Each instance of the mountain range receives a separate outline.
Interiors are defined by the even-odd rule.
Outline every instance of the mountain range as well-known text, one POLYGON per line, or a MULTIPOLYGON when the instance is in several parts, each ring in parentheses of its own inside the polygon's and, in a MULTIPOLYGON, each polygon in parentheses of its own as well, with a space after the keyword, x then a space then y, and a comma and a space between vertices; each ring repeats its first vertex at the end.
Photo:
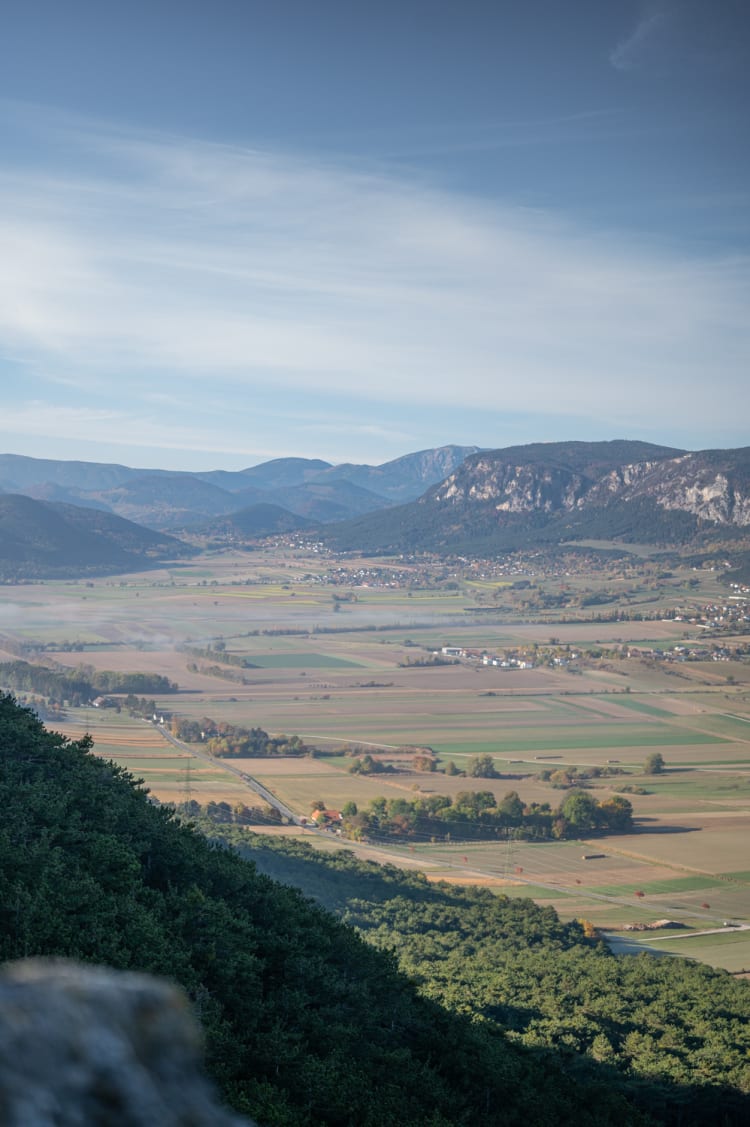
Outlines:
POLYGON ((9 454, 0 455, 0 492, 26 495, 38 500, 66 503, 110 512, 155 529, 167 531, 189 528, 207 528, 214 518, 228 516, 258 504, 275 505, 317 524, 338 521, 418 498, 427 487, 440 481, 479 448, 453 445, 409 454, 379 466, 345 464, 336 466, 318 459, 280 458, 239 471, 177 472, 154 469, 137 469, 117 464, 56 461, 9 454))
POLYGON ((669 545, 685 543, 698 536, 717 533, 730 538, 750 531, 750 448, 690 452, 642 442, 620 440, 608 442, 577 442, 533 444, 475 453, 415 501, 336 525, 325 531, 325 539, 337 548, 380 552, 425 550, 478 553, 514 549, 530 543, 551 544, 588 538, 617 539, 669 545))
POLYGON ((180 537, 241 541, 308 529, 333 548, 378 553, 423 551, 480 555, 523 547, 592 539, 635 541, 667 546, 728 541, 750 537, 750 449, 687 451, 639 441, 617 440, 605 442, 539 443, 493 450, 452 445, 411 454, 379 466, 340 465, 302 458, 277 459, 237 472, 179 473, 157 469, 141 470, 114 464, 54 461, 0 454, 0 564, 6 576, 25 570, 40 575, 72 568, 126 570, 160 558, 176 558, 191 550, 180 537))

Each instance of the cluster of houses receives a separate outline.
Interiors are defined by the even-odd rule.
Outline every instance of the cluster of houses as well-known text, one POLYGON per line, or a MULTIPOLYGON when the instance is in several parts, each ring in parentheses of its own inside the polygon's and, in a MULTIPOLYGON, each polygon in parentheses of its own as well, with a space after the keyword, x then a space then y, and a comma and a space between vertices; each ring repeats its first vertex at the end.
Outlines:
POLYGON ((480 650, 451 646, 442 646, 440 651, 433 651, 435 656, 445 656, 477 663, 487 666, 492 666, 507 669, 522 669, 526 670, 534 668, 534 663, 528 657, 507 655, 502 657, 480 650))
POLYGON ((415 573, 413 569, 407 569, 388 567, 384 568, 375 566, 354 568, 348 568, 340 566, 321 573, 305 573, 299 582, 312 584, 369 588, 385 588, 396 589, 408 586, 415 581, 415 573))
POLYGON ((750 620, 750 599, 744 594, 740 593, 743 589, 737 584, 732 584, 738 593, 730 595, 725 603, 708 603, 697 607, 677 608, 672 612, 665 615, 665 621, 684 622, 691 625, 716 632, 744 632, 750 620))
POLYGON ((660 651, 656 650, 650 651, 649 656, 669 662, 684 662, 688 661, 699 662, 707 661, 722 662, 732 660, 734 655, 727 647, 715 647, 709 648, 687 644, 688 645, 675 645, 668 650, 660 651))
MULTIPOLYGON (((446 645, 439 651, 433 651, 433 656, 448 658, 459 661, 506 669, 532 670, 541 664, 561 668, 570 666, 581 658, 581 652, 567 649, 562 653, 540 649, 535 660, 528 654, 511 650, 500 656, 483 650, 446 645)), ((665 662, 726 662, 740 658, 750 652, 750 645, 737 645, 730 647, 718 644, 706 646, 690 642, 676 644, 668 649, 651 648, 642 646, 623 646, 619 656, 629 658, 650 658, 665 662)))

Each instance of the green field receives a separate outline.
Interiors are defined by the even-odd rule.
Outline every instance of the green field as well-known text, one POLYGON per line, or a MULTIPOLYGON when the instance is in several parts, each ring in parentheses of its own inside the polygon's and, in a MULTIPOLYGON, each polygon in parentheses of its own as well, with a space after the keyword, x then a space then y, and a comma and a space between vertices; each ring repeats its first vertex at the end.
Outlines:
POLYGON ((252 654, 252 666, 267 669, 309 669, 334 668, 361 668, 361 663, 321 653, 252 654))
MULTIPOLYGON (((393 560, 393 571, 415 570, 412 587, 361 586, 355 572, 368 561, 336 561, 281 548, 205 555, 186 565, 126 577, 4 586, 0 598, 2 660, 52 661, 63 666, 164 673, 181 686, 178 696, 158 699, 157 709, 300 736, 327 749, 360 743, 373 752, 426 744, 464 770, 477 754, 491 754, 505 779, 446 778, 443 774, 350 775, 348 756, 273 764, 255 773, 301 815, 320 797, 332 806, 372 799, 489 788, 498 798, 513 788, 524 800, 559 804, 565 793, 534 777, 544 768, 618 765, 626 775, 591 780, 597 800, 630 783, 649 792, 631 796, 638 832, 615 840, 537 845, 504 842, 441 845, 415 840, 373 852, 405 866, 421 865, 432 878, 487 882, 516 896, 535 896, 569 916, 584 916, 603 929, 675 915, 691 930, 727 919, 750 920, 750 876, 742 869, 750 827, 750 663, 677 663, 620 657, 624 644, 665 650, 684 642, 688 628, 674 621, 561 622, 559 613, 521 611, 508 578, 482 578, 469 568, 446 588, 444 569, 431 581, 415 565, 393 560), (419 665, 446 645, 494 653, 513 647, 534 659, 553 637, 577 657, 575 673, 550 661, 525 670, 484 666, 477 660, 436 667, 419 665), (668 769, 659 777, 642 775, 645 757, 659 749, 668 769), (332 567, 352 568, 352 583, 329 584, 326 573, 332 567), (247 669, 222 661, 216 643, 249 663, 247 669), (589 852, 603 852, 604 860, 583 861, 589 852)), ((69 710, 66 732, 92 731, 98 752, 128 767, 160 799, 180 801, 188 790, 200 800, 247 801, 248 789, 221 767, 173 757, 156 730, 124 714, 69 710)), ((647 553, 629 560, 634 575, 622 582, 622 561, 590 574, 534 577, 539 590, 555 594, 564 585, 582 593, 631 589, 620 605, 650 614, 692 600, 716 598, 720 590, 714 575, 684 570, 657 584, 647 553)), ((669 940, 669 947, 735 969, 743 944, 738 935, 669 940)), ((339 848, 338 839, 316 837, 320 847, 339 848)))
MULTIPOLYGON (((714 744, 726 742, 718 738, 698 732, 680 732, 673 730, 656 730, 627 727, 623 730, 604 728, 575 735, 553 736, 540 734, 536 737, 503 735, 494 740, 492 745, 485 745, 484 750, 494 749, 499 752, 530 752, 564 750, 584 751, 590 749, 604 749, 608 750, 632 747, 645 748, 658 748, 691 744, 714 744)), ((448 743, 440 749, 448 752, 459 750, 460 745, 448 743)), ((478 750, 472 746, 472 751, 478 750)))
POLYGON ((612 896, 633 894, 640 890, 645 894, 654 894, 696 891, 714 887, 721 887, 722 883, 718 878, 694 876, 696 877, 677 877, 671 880, 651 881, 630 885, 625 884, 594 886, 589 891, 612 896))
POLYGON ((711 935, 685 936, 684 938, 667 940, 654 940, 642 946, 656 949, 660 952, 697 960, 721 967, 733 973, 750 971, 750 933, 743 931, 738 932, 716 933, 711 935))
POLYGON ((620 707, 624 707, 648 715, 659 718, 673 718, 673 714, 666 710, 655 706, 646 702, 636 700, 631 697, 621 696, 611 698, 620 707))

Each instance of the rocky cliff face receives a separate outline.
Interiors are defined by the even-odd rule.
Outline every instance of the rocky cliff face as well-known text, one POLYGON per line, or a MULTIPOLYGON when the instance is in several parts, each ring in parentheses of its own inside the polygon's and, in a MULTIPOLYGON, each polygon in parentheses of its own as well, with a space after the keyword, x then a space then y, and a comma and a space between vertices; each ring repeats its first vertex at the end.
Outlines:
MULTIPOLYGON (((523 448, 481 454, 469 459, 436 488, 427 492, 421 501, 438 506, 492 507, 498 514, 560 514, 606 507, 614 502, 629 502, 646 498, 665 510, 679 510, 705 521, 743 527, 750 525, 750 449, 681 454, 607 465, 606 450, 600 458, 591 459, 591 446, 608 444, 578 444, 570 443, 528 448, 532 456, 522 459, 523 448)), ((617 444, 617 453, 622 453, 625 444, 617 444)))
POLYGON ((664 509, 688 512, 708 522, 745 527, 750 526, 750 482, 747 477, 750 467, 750 448, 735 451, 717 452, 700 452, 669 460, 656 465, 646 478, 635 483, 629 495, 634 497, 649 495, 664 509))
POLYGON ((497 462, 491 456, 472 462, 471 468, 451 474, 431 495, 436 501, 459 502, 491 502, 498 512, 520 513, 538 511, 549 513, 573 508, 585 493, 587 484, 583 476, 562 468, 542 468, 529 465, 497 462))
POLYGON ((430 449, 395 460, 386 465, 394 471, 410 468, 414 476, 426 481, 442 479, 464 462, 467 457, 478 453, 479 448, 475 446, 466 446, 449 445, 441 447, 430 449))

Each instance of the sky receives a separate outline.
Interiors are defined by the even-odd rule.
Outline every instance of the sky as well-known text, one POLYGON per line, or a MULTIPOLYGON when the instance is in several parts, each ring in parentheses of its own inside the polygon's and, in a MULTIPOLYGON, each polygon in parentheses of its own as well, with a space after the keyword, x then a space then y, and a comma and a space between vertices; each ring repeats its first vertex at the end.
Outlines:
POLYGON ((750 5, 744 0, 379 0, 379 4, 347 0, 4 0, 0 53, 0 452, 187 470, 240 469, 274 457, 299 456, 378 464, 415 450, 456 442, 494 448, 532 441, 638 438, 688 449, 750 445, 750 5))

